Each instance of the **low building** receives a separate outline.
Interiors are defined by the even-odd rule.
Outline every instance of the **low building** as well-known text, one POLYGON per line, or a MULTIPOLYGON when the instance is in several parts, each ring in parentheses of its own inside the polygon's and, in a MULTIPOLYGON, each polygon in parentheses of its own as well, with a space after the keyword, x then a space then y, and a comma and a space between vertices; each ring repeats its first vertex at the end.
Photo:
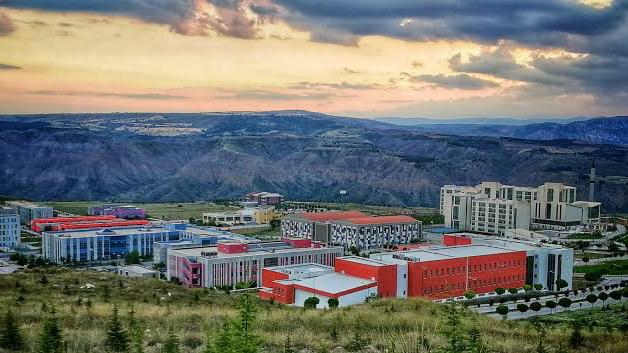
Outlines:
POLYGON ((343 254, 343 247, 324 247, 320 244, 306 239, 284 239, 280 241, 247 243, 232 242, 220 243, 216 246, 206 247, 199 246, 179 249, 169 249, 167 260, 167 276, 169 280, 175 278, 184 285, 190 287, 232 287, 239 283, 250 282, 261 283, 262 269, 266 267, 313 262, 325 265, 333 265, 335 258, 343 254))
POLYGON ((96 216, 101 215, 111 215, 123 219, 144 219, 148 216, 144 208, 132 205, 118 205, 112 204, 110 205, 103 205, 91 207, 88 208, 88 215, 96 216))
POLYGON ((163 227, 147 226, 145 227, 128 227, 97 229, 88 229, 46 232, 42 232, 42 247, 43 257, 55 263, 104 261, 123 258, 132 251, 136 251, 142 256, 152 255, 154 243, 160 241, 170 241, 179 239, 181 232, 174 230, 169 230, 163 227))
POLYGON ((117 267, 117 274, 128 277, 152 278, 158 278, 160 272, 140 266, 134 265, 126 266, 117 267))
POLYGON ((370 216, 358 211, 338 211, 336 212, 300 213, 290 214, 282 218, 282 236, 287 237, 296 237, 310 239, 348 248, 353 247, 367 250, 392 245, 406 244, 421 240, 421 222, 409 216, 384 216, 378 217, 370 216))
POLYGON ((203 223, 209 224, 222 225, 227 225, 246 224, 255 222, 254 211, 237 210, 239 211, 219 212, 208 212, 202 214, 203 219, 203 223))
POLYGON ((525 284, 531 285, 540 284, 546 289, 551 290, 557 290, 556 282, 559 278, 567 282, 567 289, 572 287, 574 256, 574 250, 564 246, 546 243, 543 239, 522 239, 495 237, 472 233, 455 233, 448 236, 452 237, 463 238, 475 244, 482 244, 501 247, 526 252, 526 273, 525 284))
POLYGON ((187 248, 197 246, 215 246, 220 242, 255 242, 258 240, 238 234, 207 227, 203 227, 180 223, 175 224, 171 223, 167 223, 163 226, 168 229, 179 231, 179 239, 171 241, 155 242, 153 246, 153 262, 157 264, 160 263, 166 264, 167 260, 167 253, 168 249, 172 249, 187 248))
POLYGON ((276 205, 282 203, 284 199, 283 195, 277 193, 263 192, 253 192, 246 195, 246 202, 254 202, 258 205, 262 206, 271 205, 276 205))
POLYGON ((259 292, 260 299, 271 300, 279 303, 297 306, 304 306, 305 301, 312 296, 319 300, 318 308, 327 308, 330 299, 337 299, 339 307, 363 303, 368 299, 377 295, 377 285, 376 281, 343 274, 335 271, 334 267, 311 263, 264 268, 262 278, 262 287, 259 292))
POLYGON ((468 233, 444 234, 443 245, 432 246, 400 251, 371 254, 369 258, 350 256, 336 258, 334 267, 312 265, 271 267, 263 270, 262 287, 259 294, 260 298, 286 304, 302 306, 305 299, 314 296, 320 299, 322 307, 326 306, 326 300, 346 298, 341 304, 348 305, 362 302, 371 295, 382 297, 423 297, 434 300, 461 297, 468 291, 483 295, 494 295, 495 288, 521 288, 525 285, 542 284, 545 289, 555 290, 557 280, 562 279, 568 284, 563 289, 571 289, 572 282, 573 250, 553 245, 500 238, 468 233))
POLYGON ((0 247, 4 247, 13 248, 17 246, 21 240, 21 236, 20 217, 17 209, 10 207, 0 207, 0 247))
POLYGON ((53 208, 46 206, 41 206, 31 202, 25 201, 7 201, 6 204, 17 209, 20 217, 20 222, 23 224, 29 224, 33 219, 40 218, 53 218, 53 208))
POLYGON ((254 215, 255 222, 258 224, 270 224, 271 221, 276 220, 280 218, 280 214, 272 207, 259 207, 255 208, 254 215))

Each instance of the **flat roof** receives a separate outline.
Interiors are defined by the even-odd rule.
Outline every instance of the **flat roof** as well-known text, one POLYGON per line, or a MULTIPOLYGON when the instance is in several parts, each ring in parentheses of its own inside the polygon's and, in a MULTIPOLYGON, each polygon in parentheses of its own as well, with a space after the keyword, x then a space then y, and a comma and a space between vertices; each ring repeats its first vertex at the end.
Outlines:
MULTIPOLYGON (((225 258, 247 256, 253 256, 259 254, 281 253, 296 252, 306 252, 321 249, 342 248, 340 247, 333 247, 315 248, 311 247, 303 248, 295 248, 286 243, 286 246, 279 247, 267 246, 262 246, 251 251, 229 254, 218 252, 218 246, 202 246, 179 249, 172 249, 184 256, 200 257, 202 253, 209 252, 215 252, 218 254, 211 258, 225 258)), ((247 248, 253 245, 257 245, 260 243, 256 243, 252 244, 247 244, 247 248)))
POLYGON ((337 259, 347 260, 350 261, 362 264, 364 264, 372 266, 387 266, 391 264, 378 260, 370 258, 365 258, 357 256, 344 256, 342 257, 338 257, 337 259))
POLYGON ((156 273, 157 271, 140 266, 136 265, 130 265, 126 266, 119 266, 118 269, 121 269, 134 272, 137 273, 156 273))
POLYGON ((451 246, 437 246, 411 250, 377 254, 372 255, 375 259, 379 259, 386 262, 397 263, 403 263, 407 261, 423 262, 443 260, 456 258, 480 256, 500 254, 521 251, 516 249, 508 248, 486 244, 469 244, 471 245, 451 246))
POLYGON ((341 274, 336 272, 330 273, 315 277, 307 278, 295 283, 298 286, 334 294, 342 292, 366 285, 371 285, 377 283, 373 281, 351 276, 341 274))
POLYGON ((355 218, 342 219, 336 222, 341 223, 349 223, 359 225, 379 225, 384 224, 407 223, 413 223, 418 222, 415 218, 408 216, 400 215, 398 216, 371 216, 355 218))
POLYGON ((359 211, 333 211, 331 212, 304 212, 295 214, 296 216, 312 221, 333 221, 354 218, 363 218, 369 216, 359 211))
POLYGON ((268 267, 267 269, 278 272, 289 274, 301 274, 305 275, 314 276, 331 271, 335 271, 333 267, 319 264, 315 263, 305 263, 299 264, 282 266, 268 267))

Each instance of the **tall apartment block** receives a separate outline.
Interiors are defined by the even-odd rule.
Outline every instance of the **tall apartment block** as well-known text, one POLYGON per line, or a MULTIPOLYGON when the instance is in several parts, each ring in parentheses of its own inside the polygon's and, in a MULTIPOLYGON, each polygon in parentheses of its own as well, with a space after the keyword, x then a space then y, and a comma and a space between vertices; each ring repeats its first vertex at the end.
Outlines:
POLYGON ((23 224, 29 224, 33 219, 42 218, 53 218, 53 208, 46 206, 41 206, 31 202, 23 201, 7 201, 6 203, 8 206, 16 208, 20 217, 20 222, 23 224))
POLYGON ((445 225, 455 229, 476 231, 503 235, 507 229, 563 229, 579 225, 590 225, 599 223, 600 211, 600 202, 576 201, 576 188, 559 183, 548 182, 538 187, 525 187, 504 185, 498 182, 483 182, 475 187, 468 186, 446 185, 440 188, 440 212, 445 216, 445 225))
POLYGON ((421 222, 409 216, 382 216, 378 217, 370 216, 358 211, 343 211, 339 212, 298 213, 285 216, 282 220, 282 236, 287 237, 295 237, 309 239, 335 245, 339 245, 345 248, 355 247, 359 249, 372 249, 390 245, 407 244, 419 240, 421 236, 421 222))
POLYGON ((18 210, 14 208, 8 207, 0 207, 0 247, 15 247, 20 241, 20 233, 21 231, 18 210))

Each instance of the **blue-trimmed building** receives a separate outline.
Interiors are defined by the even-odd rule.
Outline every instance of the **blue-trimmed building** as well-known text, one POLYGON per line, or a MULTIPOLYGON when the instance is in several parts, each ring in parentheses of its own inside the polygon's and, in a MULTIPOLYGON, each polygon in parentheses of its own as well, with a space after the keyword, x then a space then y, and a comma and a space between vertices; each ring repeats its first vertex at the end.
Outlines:
POLYGON ((99 229, 77 230, 54 232, 43 232, 42 237, 42 247, 43 257, 55 263, 91 261, 102 261, 122 258, 127 254, 136 250, 141 256, 152 255, 153 251, 153 243, 161 241, 179 240, 181 232, 177 230, 171 230, 158 226, 151 227, 126 227, 99 229))
POLYGON ((160 259, 165 256, 166 249, 183 245, 199 245, 208 246, 215 245, 220 241, 256 242, 257 240, 238 234, 207 227, 202 227, 181 223, 162 223, 158 226, 137 226, 96 229, 71 230, 42 233, 42 251, 44 257, 54 263, 96 261, 105 261, 123 258, 127 254, 136 250, 141 256, 154 255, 160 259))

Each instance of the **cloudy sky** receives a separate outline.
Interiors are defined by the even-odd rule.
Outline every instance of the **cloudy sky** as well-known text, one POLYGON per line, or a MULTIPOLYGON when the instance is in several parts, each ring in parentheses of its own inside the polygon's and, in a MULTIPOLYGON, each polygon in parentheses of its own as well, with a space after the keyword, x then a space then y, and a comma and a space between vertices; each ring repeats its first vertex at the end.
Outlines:
POLYGON ((560 117, 628 114, 628 0, 190 0, 0 0, 0 113, 148 111, 204 111, 302 109, 361 117, 390 116, 445 118, 466 117, 560 117))

